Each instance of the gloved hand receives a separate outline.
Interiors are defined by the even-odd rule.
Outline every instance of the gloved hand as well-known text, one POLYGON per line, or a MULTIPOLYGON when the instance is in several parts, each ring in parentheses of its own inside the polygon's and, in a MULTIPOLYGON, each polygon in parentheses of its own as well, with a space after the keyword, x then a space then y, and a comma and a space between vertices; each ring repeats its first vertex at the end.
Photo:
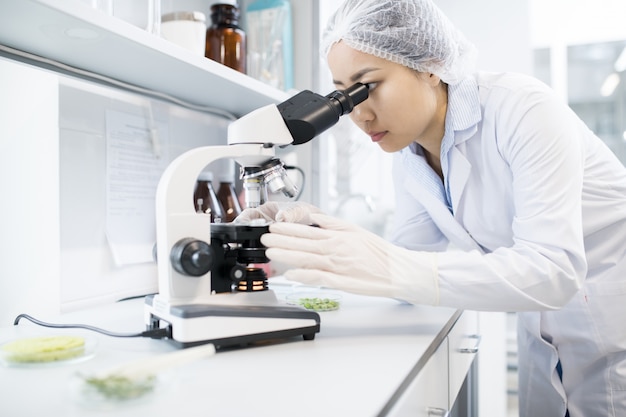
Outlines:
POLYGON ((235 220, 235 223, 246 223, 256 219, 263 219, 271 222, 275 221, 280 222, 300 223, 305 224, 312 224, 309 215, 312 213, 321 213, 320 209, 310 204, 302 202, 267 202, 256 208, 245 209, 235 220))
POLYGON ((267 247, 266 254, 269 259, 296 267, 284 273, 287 279, 310 285, 328 287, 363 295, 382 296, 400 299, 411 303, 437 305, 439 301, 437 253, 413 251, 393 245, 382 238, 362 228, 339 219, 322 214, 310 214, 310 220, 319 227, 288 223, 275 223, 269 226, 270 233, 263 234, 260 241, 267 247))

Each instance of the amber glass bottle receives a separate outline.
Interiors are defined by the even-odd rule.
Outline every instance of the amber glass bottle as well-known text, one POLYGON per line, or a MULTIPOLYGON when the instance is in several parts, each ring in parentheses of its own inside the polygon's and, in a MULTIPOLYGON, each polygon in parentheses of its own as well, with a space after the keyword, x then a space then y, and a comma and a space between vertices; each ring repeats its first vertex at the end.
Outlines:
POLYGON ((217 197, 221 204, 224 210, 224 222, 231 222, 241 213, 242 209, 232 181, 226 176, 222 176, 220 179, 220 184, 217 191, 217 197))
POLYGON ((217 197, 212 181, 213 181, 213 177, 212 173, 208 171, 204 171, 199 175, 194 192, 194 203, 196 208, 196 212, 203 213, 210 213, 212 223, 220 223, 225 221, 225 217, 223 208, 217 197))
POLYGON ((246 72, 246 33, 238 26, 239 10, 237 6, 230 4, 218 4, 211 5, 211 24, 207 30, 206 37, 205 57, 223 64, 245 74, 246 72))

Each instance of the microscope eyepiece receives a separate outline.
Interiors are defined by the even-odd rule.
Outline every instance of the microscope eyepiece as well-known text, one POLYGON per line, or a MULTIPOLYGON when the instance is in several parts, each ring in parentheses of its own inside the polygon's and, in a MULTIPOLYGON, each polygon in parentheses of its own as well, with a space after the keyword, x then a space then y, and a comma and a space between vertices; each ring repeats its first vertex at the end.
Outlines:
POLYGON ((306 143, 324 131, 336 124, 340 116, 350 113, 353 108, 368 98, 368 88, 366 84, 357 83, 344 90, 337 90, 332 92, 325 97, 307 90, 301 92, 277 106, 293 138, 293 145, 306 143))
POLYGON ((339 116, 347 114, 351 112, 355 106, 359 104, 368 98, 369 89, 367 84, 358 83, 344 90, 337 90, 332 92, 326 96, 337 109, 339 112, 339 116))

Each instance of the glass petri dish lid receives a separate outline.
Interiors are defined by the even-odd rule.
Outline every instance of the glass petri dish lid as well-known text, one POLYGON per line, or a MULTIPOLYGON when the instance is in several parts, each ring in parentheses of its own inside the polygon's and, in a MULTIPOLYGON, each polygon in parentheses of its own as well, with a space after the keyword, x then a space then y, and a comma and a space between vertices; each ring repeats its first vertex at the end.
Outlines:
POLYGON ((6 367, 39 367, 56 366, 70 363, 74 363, 87 360, 94 356, 97 343, 95 339, 76 335, 46 335, 40 336, 19 338, 4 343, 0 345, 0 363, 6 367))

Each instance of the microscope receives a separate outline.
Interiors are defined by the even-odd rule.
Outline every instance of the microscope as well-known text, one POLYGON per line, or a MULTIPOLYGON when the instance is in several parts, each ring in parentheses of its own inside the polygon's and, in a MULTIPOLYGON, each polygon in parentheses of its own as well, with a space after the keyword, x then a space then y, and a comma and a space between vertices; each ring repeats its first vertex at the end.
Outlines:
POLYGON ((182 348, 213 342, 218 348, 236 345, 241 346, 260 341, 302 336, 306 340, 312 340, 320 329, 320 318, 318 313, 280 302, 268 285, 267 274, 257 265, 269 262, 259 238, 270 230, 268 224, 211 223, 209 213, 197 213, 191 198, 198 175, 211 162, 224 158, 234 159, 240 165, 247 208, 259 206, 266 190, 292 197, 297 194, 297 188, 288 177, 283 164, 275 155, 275 148, 306 143, 336 123, 342 115, 350 113, 353 108, 368 98, 368 85, 358 83, 344 90, 337 90, 325 96, 306 90, 279 104, 262 107, 229 124, 227 145, 195 148, 177 157, 165 170, 158 184, 156 196, 156 251, 159 293, 145 298, 145 319, 148 330, 166 328, 170 343, 182 348))

